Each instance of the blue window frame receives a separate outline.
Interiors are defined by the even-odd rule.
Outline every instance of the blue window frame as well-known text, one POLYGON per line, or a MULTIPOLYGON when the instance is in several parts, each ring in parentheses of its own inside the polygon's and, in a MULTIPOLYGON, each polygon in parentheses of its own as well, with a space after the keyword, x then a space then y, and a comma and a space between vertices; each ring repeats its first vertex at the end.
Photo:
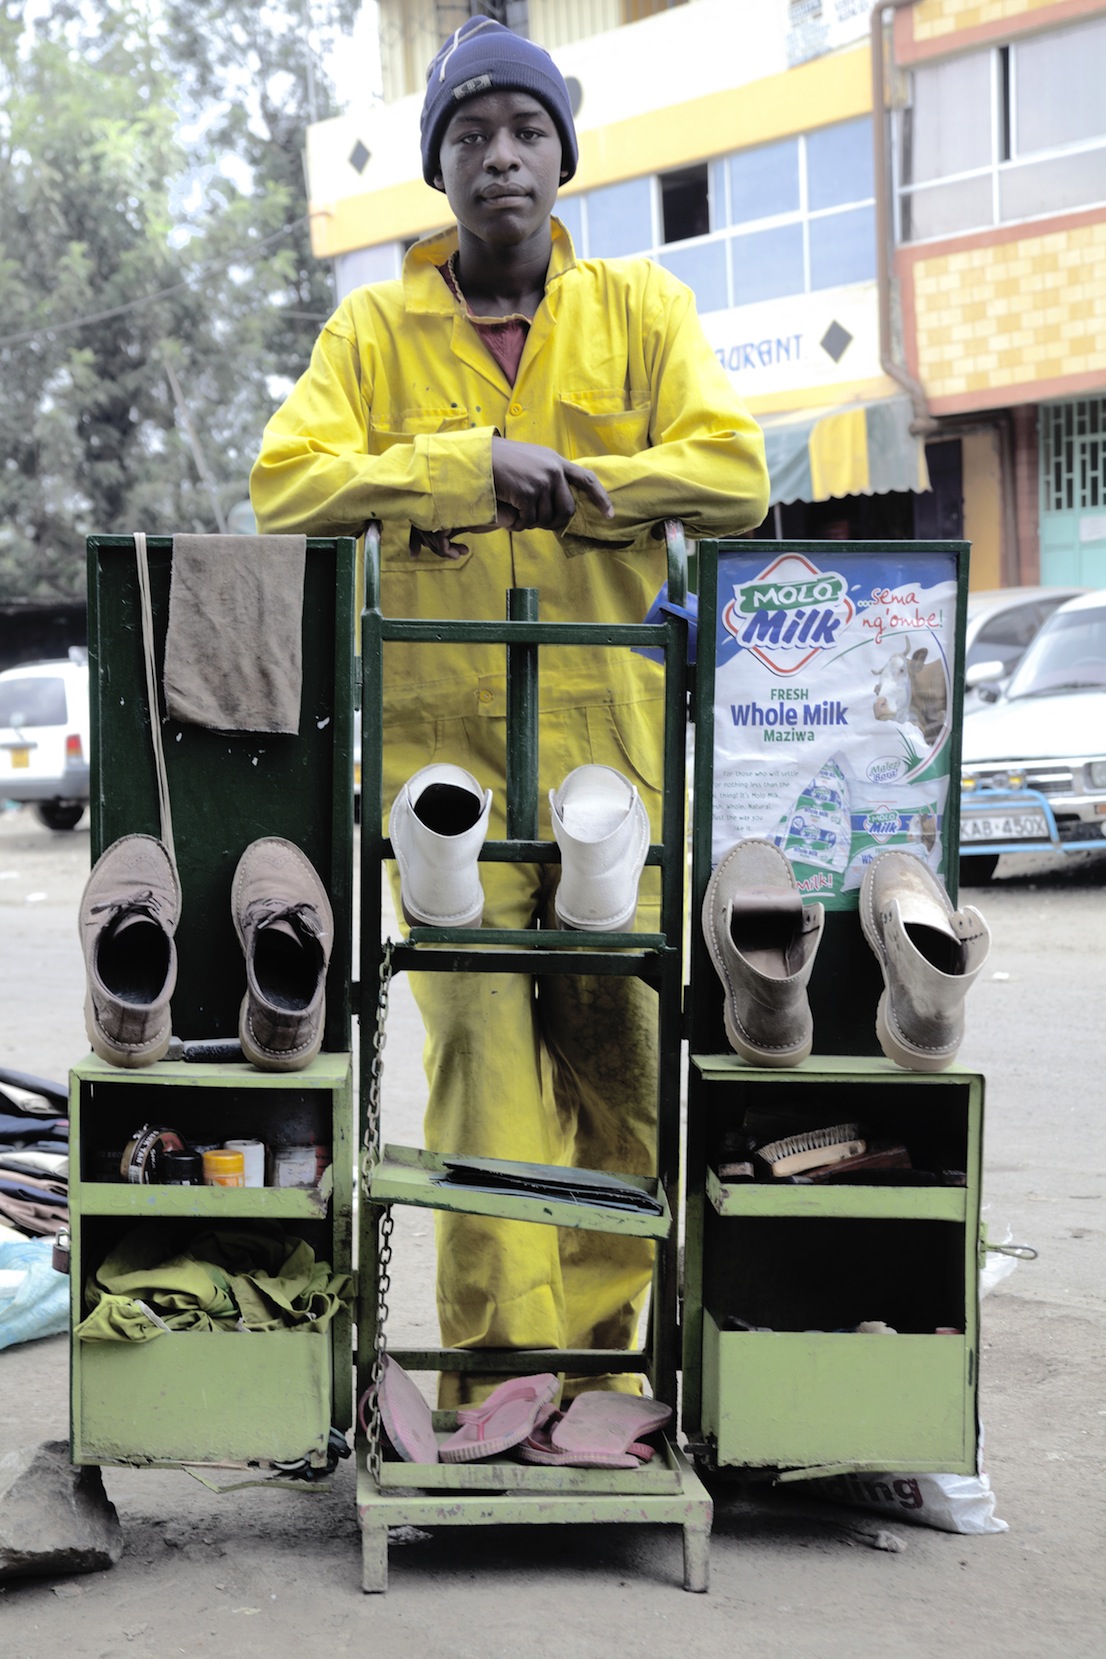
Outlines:
POLYGON ((651 177, 641 177, 588 192, 588 253, 595 257, 614 257, 640 252, 653 247, 653 181, 651 177))
POLYGON ((728 166, 730 201, 729 224, 740 224, 799 211, 801 203, 799 155, 799 139, 789 139, 735 153, 729 157, 728 166))
POLYGON ((871 122, 865 118, 825 128, 806 135, 806 151, 808 206, 812 212, 874 199, 874 160, 871 122))
POLYGON ((798 222, 734 236, 730 241, 730 252, 733 305, 742 305, 804 292, 804 270, 803 227, 798 222))
POLYGON ((713 240, 684 247, 666 249, 657 255, 660 263, 695 291, 698 310, 703 313, 728 308, 728 301, 726 245, 723 241, 713 240))
POLYGON ((876 272, 874 207, 860 207, 811 219, 808 226, 809 244, 809 287, 813 291, 874 279, 876 272))

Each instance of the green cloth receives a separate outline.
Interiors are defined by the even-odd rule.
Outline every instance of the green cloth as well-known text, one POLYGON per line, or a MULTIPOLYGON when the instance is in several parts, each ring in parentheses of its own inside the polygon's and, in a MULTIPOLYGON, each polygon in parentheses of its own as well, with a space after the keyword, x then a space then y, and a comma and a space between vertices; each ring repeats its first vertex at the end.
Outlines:
POLYGON ((197 1236, 185 1250, 179 1248, 179 1233, 167 1227, 142 1225, 129 1231, 108 1254, 84 1287, 87 1315, 75 1332, 83 1340, 146 1341, 167 1333, 142 1307, 144 1303, 171 1331, 270 1331, 294 1328, 322 1332, 352 1296, 352 1276, 333 1273, 329 1263, 317 1259, 308 1243, 271 1222, 218 1228, 197 1236))

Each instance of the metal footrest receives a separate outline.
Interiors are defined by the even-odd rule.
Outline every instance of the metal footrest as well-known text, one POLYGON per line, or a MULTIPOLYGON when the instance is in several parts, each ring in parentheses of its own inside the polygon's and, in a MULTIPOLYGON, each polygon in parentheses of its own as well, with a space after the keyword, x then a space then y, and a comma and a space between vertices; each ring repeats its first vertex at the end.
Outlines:
POLYGON ((712 1500, 679 1447, 667 1440, 651 1464, 630 1471, 535 1467, 501 1460, 454 1466, 384 1463, 379 1488, 367 1471, 364 1438, 359 1436, 357 1500, 362 1537, 362 1589, 381 1593, 387 1589, 388 1527, 415 1526, 630 1523, 677 1524, 683 1529, 684 1589, 702 1592, 708 1589, 712 1500))
POLYGON ((414 1148, 386 1145, 377 1164, 362 1169, 363 1187, 371 1203, 405 1205, 658 1239, 665 1239, 671 1231, 671 1215, 665 1194, 655 1178, 572 1170, 507 1161, 449 1157, 414 1148), (553 1176, 565 1182, 576 1173, 582 1178, 576 1195, 560 1194, 553 1176), (635 1208, 615 1191, 619 1185, 642 1198, 647 1207, 635 1208), (616 1194, 613 1201, 589 1201, 588 1182, 598 1194, 608 1187, 616 1194))

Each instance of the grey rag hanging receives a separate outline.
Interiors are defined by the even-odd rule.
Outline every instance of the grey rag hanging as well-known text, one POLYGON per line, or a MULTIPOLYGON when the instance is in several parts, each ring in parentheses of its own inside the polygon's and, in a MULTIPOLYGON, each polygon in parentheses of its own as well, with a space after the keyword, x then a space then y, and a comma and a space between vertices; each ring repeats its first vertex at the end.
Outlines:
POLYGON ((299 729, 302 686, 302 620, 306 536, 175 535, 174 539, 163 685, 170 717, 182 722, 220 730, 296 734, 299 729))

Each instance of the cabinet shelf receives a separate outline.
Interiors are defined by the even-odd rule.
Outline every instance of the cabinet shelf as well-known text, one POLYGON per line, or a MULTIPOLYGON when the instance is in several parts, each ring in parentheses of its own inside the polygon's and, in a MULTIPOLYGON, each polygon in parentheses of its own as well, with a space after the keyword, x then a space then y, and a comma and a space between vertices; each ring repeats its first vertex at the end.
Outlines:
POLYGON ((316 1187, 307 1189, 180 1187, 87 1183, 82 1186, 81 1211, 86 1216, 118 1216, 133 1220, 204 1219, 222 1222, 260 1219, 277 1220, 318 1220, 326 1215, 333 1185, 328 1177, 316 1187))
POLYGON ((747 1182, 724 1183, 714 1169, 707 1169, 706 1194, 717 1215, 724 1217, 754 1217, 821 1218, 929 1220, 965 1223, 968 1210, 968 1195, 965 1188, 907 1187, 874 1187, 836 1185, 801 1186, 747 1182))
POLYGON ((321 1053, 305 1069, 287 1073, 263 1071, 245 1062, 213 1062, 163 1061, 135 1070, 120 1069, 91 1053, 72 1069, 72 1079, 93 1084, 110 1084, 119 1088, 143 1090, 171 1085, 174 1090, 229 1088, 260 1091, 266 1094, 322 1089, 336 1090, 345 1086, 352 1055, 347 1051, 321 1053))
POLYGON ((867 1088, 883 1082, 929 1090, 958 1085, 962 1086, 975 1080, 978 1074, 963 1067, 952 1066, 938 1073, 908 1071, 881 1056, 815 1055, 798 1065, 787 1069, 755 1067, 733 1052, 692 1053, 691 1063, 707 1082, 770 1083, 777 1087, 792 1082, 807 1086, 814 1082, 843 1083, 867 1088))

